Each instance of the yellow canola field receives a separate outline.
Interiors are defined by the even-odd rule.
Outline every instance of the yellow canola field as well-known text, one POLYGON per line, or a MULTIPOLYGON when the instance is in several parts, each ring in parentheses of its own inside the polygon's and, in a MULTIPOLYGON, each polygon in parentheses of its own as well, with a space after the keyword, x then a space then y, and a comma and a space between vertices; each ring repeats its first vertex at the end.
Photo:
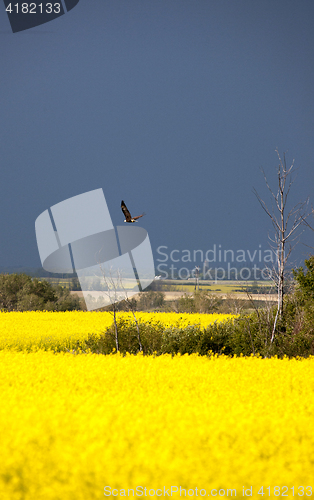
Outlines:
MULTIPOLYGON (((109 312, 87 312, 83 311, 51 312, 32 311, 30 312, 0 312, 0 349, 7 348, 21 350, 25 349, 30 350, 45 349, 70 350, 75 346, 77 341, 83 341, 92 333, 101 333, 113 323, 113 315, 109 312)), ((153 324, 159 322, 163 324, 165 328, 171 326, 179 326, 183 328, 189 324, 200 324, 203 328, 216 321, 224 321, 235 316, 224 314, 188 314, 166 313, 147 313, 139 312, 135 314, 139 321, 153 324)), ((118 312, 118 318, 125 318, 134 322, 132 314, 124 312, 118 312)))
POLYGON ((181 497, 243 497, 243 486, 252 499, 283 497, 309 498, 314 479, 314 358, 303 360, 182 356, 165 355, 158 357, 83 354, 79 355, 41 351, 30 353, 2 350, 0 354, 0 391, 1 395, 0 418, 0 500, 91 500, 119 496, 135 497, 127 489, 137 489, 140 497, 171 496, 178 499, 181 489, 181 497))

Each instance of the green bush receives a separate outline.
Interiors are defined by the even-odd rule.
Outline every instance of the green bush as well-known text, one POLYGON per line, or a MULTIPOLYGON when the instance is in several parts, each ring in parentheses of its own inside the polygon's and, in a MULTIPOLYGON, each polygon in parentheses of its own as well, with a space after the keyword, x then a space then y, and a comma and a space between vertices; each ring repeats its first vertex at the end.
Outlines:
MULTIPOLYGON (((172 327, 167 329, 161 324, 140 323, 139 327, 142 346, 144 355, 154 354, 159 355, 167 353, 172 354, 188 354, 197 353, 204 356, 210 353, 237 356, 259 355, 266 357, 277 356, 281 358, 285 356, 292 357, 298 356, 307 357, 314 354, 314 334, 313 327, 314 307, 311 311, 312 318, 308 319, 309 325, 302 323, 302 328, 297 331, 288 328, 284 331, 283 324, 281 334, 276 336, 274 342, 270 343, 273 322, 275 314, 275 309, 268 311, 264 310, 248 315, 242 315, 237 319, 219 323, 214 323, 205 328, 200 327, 200 325, 190 325, 184 328, 172 327)), ((88 349, 95 353, 104 354, 109 354, 115 350, 116 345, 113 325, 101 334, 91 334, 85 342, 78 344, 77 348, 84 351, 88 349)), ((118 317, 117 322, 120 350, 122 354, 130 353, 135 354, 139 351, 138 333, 135 322, 131 323, 118 317)))
MULTIPOLYGON (((232 321, 224 323, 215 323, 204 329, 198 325, 194 325, 183 328, 174 327, 170 328, 166 328, 160 323, 152 325, 148 323, 139 323, 140 336, 144 354, 154 354, 159 355, 167 353, 173 354, 191 354, 196 352, 202 355, 207 355, 209 351, 219 354, 232 354, 232 350, 228 344, 228 339, 232 325, 232 321)), ((114 351, 116 347, 114 331, 113 325, 101 334, 90 334, 88 338, 85 342, 78 343, 77 348, 83 350, 90 349, 93 353, 108 354, 114 351)), ((135 355, 139 350, 138 336, 135 322, 131 323, 123 319, 117 318, 117 324, 119 339, 120 352, 124 354, 128 352, 135 355)))
POLYGON ((305 264, 307 268, 307 272, 305 274, 303 267, 298 268, 297 271, 293 270, 293 274, 295 279, 298 284, 298 288, 296 293, 297 293, 300 299, 303 303, 314 300, 314 257, 312 254, 307 261, 305 259, 305 264))
POLYGON ((216 312, 223 301, 212 295, 211 291, 205 290, 198 290, 193 292, 193 295, 184 294, 181 298, 177 300, 177 308, 178 312, 183 313, 183 312, 190 313, 211 313, 216 312))
POLYGON ((69 290, 60 286, 54 287, 47 280, 40 281, 36 278, 33 279, 29 276, 25 274, 0 274, 0 309, 7 311, 51 310, 56 311, 77 310, 81 309, 80 302, 78 298, 71 295, 69 290))
POLYGON ((137 309, 145 311, 143 310, 159 309, 163 307, 165 299, 165 294, 160 291, 155 291, 149 290, 151 291, 146 291, 141 293, 138 301, 137 302, 137 309))
MULTIPOLYGON (((92 352, 100 354, 110 354, 116 349, 114 325, 113 323, 111 327, 107 328, 101 335, 97 334, 90 334, 87 340, 78 344, 77 348, 84 350, 88 349, 92 352)), ((123 354, 129 353, 136 354, 139 350, 138 334, 135 322, 131 323, 123 318, 117 318, 117 325, 119 340, 120 352, 123 354)), ((162 340, 163 336, 163 326, 157 323, 153 325, 141 323, 139 323, 140 338, 143 348, 143 353, 146 354, 161 353, 162 340)))

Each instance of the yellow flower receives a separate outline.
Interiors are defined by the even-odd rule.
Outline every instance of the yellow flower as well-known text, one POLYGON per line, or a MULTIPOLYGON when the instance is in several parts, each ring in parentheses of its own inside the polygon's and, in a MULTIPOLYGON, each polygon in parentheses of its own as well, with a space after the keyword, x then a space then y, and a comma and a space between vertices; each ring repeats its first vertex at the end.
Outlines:
MULTIPOLYGON (((74 311, 62 312, 33 311, 29 312, 0 312, 0 349, 7 348, 19 350, 25 349, 30 350, 46 349, 59 350, 72 350, 77 343, 86 340, 91 333, 101 333, 113 323, 113 315, 109 312, 94 312, 74 311)), ((184 327, 194 324, 200 324, 203 328, 216 321, 224 321, 235 316, 224 314, 188 314, 166 313, 151 313, 137 312, 136 316, 139 322, 155 324, 160 323, 166 328, 172 326, 184 327)), ((133 315, 127 312, 119 312, 117 316, 133 323, 133 315)))
POLYGON ((297 497, 304 486, 304 498, 310 490, 305 488, 313 483, 314 438, 312 430, 314 415, 313 381, 314 377, 314 359, 299 360, 275 359, 186 356, 132 356, 58 353, 39 351, 30 353, 5 350, 0 351, 0 391, 1 395, 0 418, 1 439, 0 450, 0 500, 92 500, 105 497, 104 493, 117 488, 119 497, 122 490, 141 488, 151 497, 152 490, 173 491, 172 497, 184 497, 183 489, 187 490, 186 496, 196 496, 196 488, 209 496, 230 496, 231 488, 243 499, 243 488, 252 492, 252 499, 264 498, 258 492, 263 485, 265 497, 269 498, 267 486, 273 497, 286 492, 297 497))

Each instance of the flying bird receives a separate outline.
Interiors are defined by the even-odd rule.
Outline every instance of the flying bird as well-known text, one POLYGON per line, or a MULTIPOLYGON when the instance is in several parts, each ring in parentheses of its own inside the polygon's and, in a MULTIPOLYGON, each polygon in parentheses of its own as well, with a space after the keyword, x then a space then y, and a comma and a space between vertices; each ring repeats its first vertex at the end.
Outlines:
POLYGON ((131 223, 137 222, 137 220, 145 215, 145 213, 142 214, 138 216, 134 217, 132 217, 123 200, 121 202, 121 207, 122 211, 124 214, 126 218, 124 221, 124 222, 131 223))

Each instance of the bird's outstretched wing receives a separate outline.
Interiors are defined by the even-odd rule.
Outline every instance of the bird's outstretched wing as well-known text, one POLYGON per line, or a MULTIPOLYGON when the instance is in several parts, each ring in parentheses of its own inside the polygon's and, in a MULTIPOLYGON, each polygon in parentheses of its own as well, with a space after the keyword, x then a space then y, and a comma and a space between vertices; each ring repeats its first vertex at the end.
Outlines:
POLYGON ((144 216, 145 214, 146 216, 145 211, 144 213, 138 216, 134 217, 133 216, 133 220, 136 220, 144 216))
POLYGON ((124 214, 126 218, 127 223, 128 222, 131 221, 132 218, 130 213, 127 208, 123 200, 121 202, 121 207, 122 211, 124 214))

